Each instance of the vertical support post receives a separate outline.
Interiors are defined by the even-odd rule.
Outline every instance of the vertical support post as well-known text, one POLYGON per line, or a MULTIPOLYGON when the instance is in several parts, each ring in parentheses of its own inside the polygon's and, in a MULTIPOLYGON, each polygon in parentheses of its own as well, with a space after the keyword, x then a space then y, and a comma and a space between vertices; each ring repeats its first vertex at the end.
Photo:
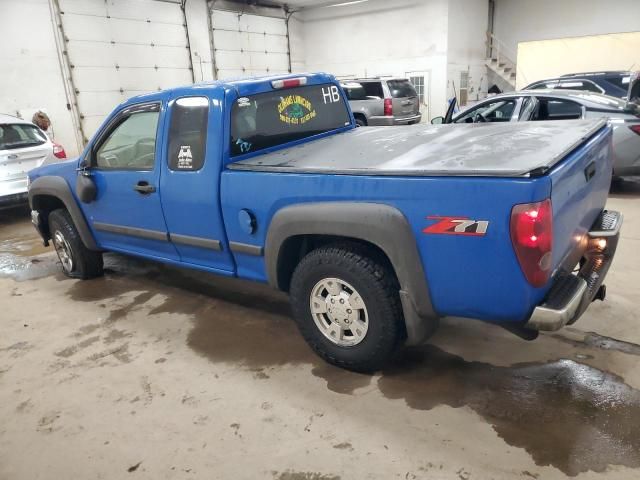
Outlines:
POLYGON ((76 90, 73 79, 72 70, 69 59, 67 47, 67 39, 64 32, 61 13, 58 0, 49 0, 49 5, 54 32, 53 30, 59 63, 68 109, 71 113, 72 122, 78 150, 81 153, 88 140, 85 136, 82 121, 82 115, 79 109, 76 90))
POLYGON ((211 55, 212 75, 213 80, 218 80, 218 73, 216 64, 216 60, 214 38, 214 34, 212 18, 214 7, 215 0, 209 0, 207 3, 207 20, 210 48, 211 55))
POLYGON ((291 73, 292 71, 291 50, 290 45, 290 38, 289 21, 294 12, 289 12, 289 11, 286 5, 282 8, 284 9, 285 17, 286 32, 287 48, 288 68, 288 72, 291 73))
POLYGON ((196 83, 191 48, 189 34, 188 22, 186 12, 186 4, 187 0, 182 0, 180 5, 183 15, 184 26, 185 30, 185 34, 187 43, 187 47, 189 59, 189 67, 191 71, 192 83, 196 83))

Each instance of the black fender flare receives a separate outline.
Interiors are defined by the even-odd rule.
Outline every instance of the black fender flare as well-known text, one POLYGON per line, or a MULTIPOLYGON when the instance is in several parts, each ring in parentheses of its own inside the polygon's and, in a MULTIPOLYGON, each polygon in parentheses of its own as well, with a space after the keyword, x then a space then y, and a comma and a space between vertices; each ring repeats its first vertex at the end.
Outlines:
POLYGON ((412 345, 419 344, 433 332, 438 324, 438 316, 432 305, 427 282, 415 237, 407 219, 398 209, 384 204, 357 202, 339 202, 330 202, 308 203, 284 207, 275 214, 268 228, 265 245, 265 262, 267 277, 270 285, 279 289, 278 270, 280 252, 283 244, 289 238, 301 235, 331 235, 358 239, 374 244, 386 254, 394 269, 400 285, 400 294, 407 331, 407 344, 412 345))
POLYGON ((43 176, 34 180, 31 184, 29 188, 28 196, 30 208, 36 211, 40 210, 38 196, 47 196, 54 197, 60 200, 68 211, 73 221, 84 244, 89 250, 100 251, 100 250, 83 214, 74 197, 68 184, 64 178, 59 176, 43 176))

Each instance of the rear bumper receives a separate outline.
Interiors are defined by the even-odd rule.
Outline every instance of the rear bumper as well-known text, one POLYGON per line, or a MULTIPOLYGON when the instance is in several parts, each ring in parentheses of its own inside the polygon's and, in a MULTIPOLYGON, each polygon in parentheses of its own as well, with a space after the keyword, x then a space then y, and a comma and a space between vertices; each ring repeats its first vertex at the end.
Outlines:
POLYGON ((383 126, 404 125, 416 123, 419 123, 421 119, 421 115, 419 112, 417 115, 413 115, 409 117, 380 116, 373 116, 368 118, 367 122, 369 126, 383 126))
POLYGON ((20 202, 27 198, 28 186, 28 179, 26 175, 24 177, 14 178, 10 180, 4 180, 0 181, 0 204, 3 204, 12 202, 16 199, 20 202))
POLYGON ((28 192, 23 192, 21 193, 16 193, 5 195, 0 196, 0 209, 10 208, 19 205, 27 203, 28 199, 28 192))
POLYGON ((554 331, 574 322, 584 313, 593 300, 597 298, 604 299, 604 289, 603 282, 615 255, 621 226, 624 220, 621 213, 613 211, 603 211, 588 233, 589 241, 589 246, 584 255, 580 270, 577 274, 565 274, 556 278, 543 303, 535 308, 525 327, 532 330, 554 331))

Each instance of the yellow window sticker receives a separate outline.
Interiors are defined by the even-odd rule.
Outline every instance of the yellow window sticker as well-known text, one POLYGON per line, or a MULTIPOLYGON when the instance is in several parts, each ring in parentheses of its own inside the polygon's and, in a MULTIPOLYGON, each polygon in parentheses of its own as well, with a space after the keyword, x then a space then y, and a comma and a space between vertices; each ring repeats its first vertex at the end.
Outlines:
POLYGON ((316 117, 316 112, 309 100, 299 95, 287 95, 289 96, 282 97, 278 106, 279 118, 281 122, 291 125, 302 125, 316 117))

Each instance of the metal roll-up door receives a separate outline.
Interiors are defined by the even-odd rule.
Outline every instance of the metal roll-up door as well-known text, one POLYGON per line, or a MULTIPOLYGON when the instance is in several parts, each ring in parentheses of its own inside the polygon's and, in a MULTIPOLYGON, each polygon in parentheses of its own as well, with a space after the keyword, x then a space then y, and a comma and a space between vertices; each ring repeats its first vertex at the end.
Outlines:
POLYGON ((280 18, 216 9, 211 9, 212 38, 216 76, 220 79, 245 76, 285 73, 290 71, 289 49, 286 22, 285 18, 280 18))
POLYGON ((180 2, 152 0, 54 0, 62 41, 62 48, 68 67, 82 134, 85 140, 91 136, 115 106, 133 95, 193 82, 191 59, 184 14, 180 2))

